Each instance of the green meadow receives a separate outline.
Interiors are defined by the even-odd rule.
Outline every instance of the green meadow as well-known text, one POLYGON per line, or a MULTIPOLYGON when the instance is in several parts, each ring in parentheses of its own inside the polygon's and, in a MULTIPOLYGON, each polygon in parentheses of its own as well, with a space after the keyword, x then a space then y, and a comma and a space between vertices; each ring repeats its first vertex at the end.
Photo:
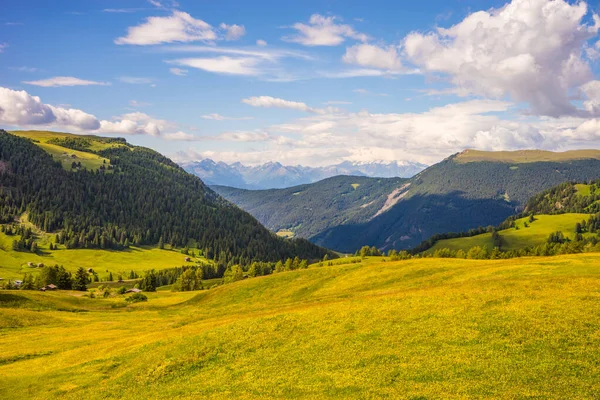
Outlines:
POLYGON ((0 278, 9 279, 22 279, 24 273, 30 273, 38 271, 37 264, 42 263, 46 265, 62 265, 68 270, 74 272, 78 267, 91 268, 98 273, 100 279, 107 278, 111 272, 115 281, 118 275, 128 276, 130 271, 141 273, 153 269, 157 270, 185 265, 193 265, 194 261, 210 262, 202 257, 192 257, 190 262, 185 262, 186 256, 178 251, 166 249, 162 250, 154 247, 131 247, 126 250, 117 251, 93 249, 65 249, 63 245, 57 250, 48 250, 48 246, 51 235, 43 235, 38 253, 12 251, 12 241, 16 236, 10 236, 0 233, 0 278), (29 267, 30 262, 34 265, 29 267))
MULTIPOLYGON (((564 235, 570 239, 574 239, 575 235, 575 227, 576 223, 589 219, 590 214, 566 213, 568 214, 548 215, 535 215, 535 222, 529 222, 529 217, 518 219, 514 224, 520 229, 510 228, 498 232, 503 240, 502 250, 514 250, 526 247, 534 247, 546 243, 549 235, 560 230, 564 235)), ((453 250, 457 250, 461 249, 467 251, 473 247, 478 246, 492 250, 493 248, 492 233, 485 233, 475 236, 440 240, 430 249, 426 253, 432 253, 438 249, 447 248, 453 250)))
POLYGON ((552 257, 497 260, 421 259, 391 262, 381 257, 368 258, 359 263, 311 268, 244 280, 205 291, 176 293, 165 291, 148 294, 148 302, 128 304, 123 296, 90 298, 74 292, 0 291, 0 398, 23 399, 117 399, 121 398, 184 399, 254 399, 309 398, 370 399, 381 398, 436 399, 488 398, 587 399, 600 397, 600 253, 552 257))

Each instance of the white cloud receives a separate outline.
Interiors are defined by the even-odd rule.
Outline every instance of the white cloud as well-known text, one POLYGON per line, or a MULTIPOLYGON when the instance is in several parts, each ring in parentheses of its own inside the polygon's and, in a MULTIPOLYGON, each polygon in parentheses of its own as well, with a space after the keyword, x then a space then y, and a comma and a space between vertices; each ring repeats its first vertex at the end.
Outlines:
POLYGON ((332 16, 326 17, 318 14, 314 14, 310 17, 308 25, 303 23, 296 23, 291 27, 297 31, 297 35, 282 37, 283 41, 298 43, 307 46, 335 46, 341 44, 348 38, 358 40, 364 42, 368 40, 368 36, 364 34, 356 32, 350 25, 340 24, 335 23, 338 18, 332 16))
POLYGON ((582 57, 582 51, 588 40, 596 36, 600 27, 600 18, 593 14, 593 25, 587 25, 582 22, 587 13, 587 3, 581 2, 572 5, 562 0, 514 0, 503 8, 476 12, 468 16, 461 22, 447 29, 441 28, 427 34, 411 33, 404 39, 404 50, 408 59, 428 72, 447 74, 455 86, 460 89, 463 95, 470 94, 499 98, 508 95, 515 101, 528 103, 533 114, 555 116, 577 114, 579 110, 568 100, 569 89, 580 86, 593 78, 588 64, 582 57))
POLYGON ((188 72, 189 71, 184 69, 178 68, 170 68, 169 71, 173 74, 179 76, 186 76, 188 72))
POLYGON ((176 129, 176 124, 165 120, 155 119, 148 115, 140 112, 127 113, 111 120, 99 120, 96 116, 77 109, 54 106, 43 103, 39 97, 31 95, 25 91, 16 91, 6 88, 0 87, 0 124, 22 127, 33 127, 37 126, 54 127, 82 132, 117 134, 138 134, 156 136, 162 136, 165 132, 176 129))
POLYGON ((349 64, 355 64, 363 67, 372 68, 395 71, 402 69, 402 66, 396 46, 381 47, 370 44, 358 44, 346 49, 346 53, 342 58, 342 62, 349 64))
POLYGON ((267 42, 264 40, 260 39, 256 41, 256 45, 264 47, 265 46, 267 46, 267 42))
POLYGON ((268 133, 261 131, 234 131, 232 132, 225 132, 210 138, 213 140, 217 140, 239 142, 261 142, 266 141, 271 139, 268 133))
POLYGON ((600 116, 600 81, 595 80, 587 83, 581 86, 581 89, 586 96, 587 100, 583 102, 584 109, 591 115, 596 116, 600 116))
POLYGON ((170 16, 160 17, 148 17, 145 22, 137 26, 129 27, 127 35, 116 39, 115 43, 119 45, 129 44, 130 45, 152 45, 164 43, 183 42, 192 42, 196 41, 211 42, 217 39, 217 34, 211 25, 201 20, 193 18, 190 14, 179 11, 174 11, 170 16))
POLYGON ((178 141, 195 141, 200 140, 200 138, 191 134, 183 132, 184 131, 177 131, 177 132, 165 134, 163 137, 167 140, 178 141))
POLYGON ((221 57, 207 58, 189 58, 173 60, 168 62, 177 65, 200 69, 209 72, 221 74, 257 76, 263 73, 257 67, 260 62, 260 59, 249 57, 239 57, 219 56, 221 57))
POLYGON ((223 74, 257 76, 264 80, 279 81, 286 81, 295 80, 295 77, 288 74, 280 68, 282 58, 294 58, 312 60, 311 56, 303 52, 278 49, 254 48, 226 48, 210 46, 183 45, 163 48, 162 51, 168 52, 203 53, 213 53, 221 55, 217 57, 193 57, 170 60, 166 60, 167 63, 201 69, 208 72, 223 74))
POLYGON ((0 53, 2 53, 8 46, 8 44, 6 43, 0 43, 0 53))
POLYGON ((122 76, 123 77, 119 77, 119 81, 129 84, 150 84, 154 81, 152 79, 144 77, 140 77, 122 76))
POLYGON ((226 120, 251 120, 254 118, 252 117, 229 117, 223 116, 217 113, 211 113, 213 114, 202 115, 201 118, 209 120, 223 121, 226 120))
POLYGON ((269 96, 253 96, 253 97, 242 99, 243 103, 256 107, 271 108, 282 108, 293 109, 301 111, 319 114, 333 113, 338 111, 338 109, 333 107, 321 108, 317 108, 309 107, 306 103, 286 100, 269 96))
POLYGON ((222 23, 218 26, 221 30, 225 31, 225 39, 229 41, 236 40, 237 40, 244 36, 246 32, 244 26, 235 24, 231 25, 225 24, 226 23, 222 23))
POLYGON ((103 85, 104 86, 111 84, 108 82, 101 82, 81 79, 73 77, 61 77, 60 76, 41 80, 31 81, 24 81, 23 83, 36 86, 45 87, 52 87, 75 86, 103 85))
POLYGON ((16 91, 6 88, 0 87, 0 122, 5 124, 17 126, 24 125, 42 125, 57 124, 84 129, 96 129, 100 126, 98 121, 93 115, 87 114, 79 110, 56 107, 42 103, 39 97, 30 95, 25 91, 16 91))

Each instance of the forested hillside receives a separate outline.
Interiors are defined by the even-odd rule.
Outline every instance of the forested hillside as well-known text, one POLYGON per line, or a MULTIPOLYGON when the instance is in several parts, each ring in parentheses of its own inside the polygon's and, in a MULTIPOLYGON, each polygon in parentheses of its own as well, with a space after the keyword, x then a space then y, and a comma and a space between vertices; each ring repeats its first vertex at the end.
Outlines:
POLYGON ((175 247, 192 246, 202 250, 208 258, 244 263, 254 260, 274 261, 296 256, 309 259, 321 258, 328 252, 304 240, 281 240, 263 227, 251 216, 223 199, 202 183, 200 179, 186 172, 167 158, 154 151, 111 139, 60 134, 54 139, 41 135, 21 133, 19 137, 0 130, 0 223, 9 223, 26 213, 29 221, 47 232, 56 232, 58 241, 70 248, 92 248, 119 249, 130 244, 161 245, 165 243, 175 247), (86 167, 87 158, 98 163, 98 168, 86 167), (76 155, 82 152, 90 157, 83 158, 76 155), (70 162, 64 163, 63 157, 68 157, 70 162), (67 151, 57 153, 57 147, 67 151))
POLYGON ((408 180, 401 178, 374 178, 351 176, 338 176, 323 180, 313 184, 302 185, 284 189, 258 190, 247 190, 221 186, 211 186, 215 191, 253 215, 262 222, 265 226, 274 231, 289 231, 300 237, 310 238, 331 227, 351 223, 359 223, 366 222, 382 208, 386 202, 390 193, 408 180))
MULTIPOLYGON (((480 226, 497 225, 516 212, 523 210, 528 199, 539 192, 567 181, 586 182, 600 177, 600 151, 590 150, 578 152, 557 153, 532 151, 522 152, 476 152, 469 150, 451 157, 429 168, 407 181, 398 183, 395 188, 388 187, 382 196, 395 198, 394 205, 384 212, 374 212, 362 221, 343 217, 347 210, 340 209, 340 223, 322 230, 304 226, 297 232, 312 232, 304 236, 313 242, 339 251, 352 252, 364 245, 376 246, 382 249, 409 249, 437 233, 466 231, 480 226), (393 190, 402 195, 394 197, 393 190)), ((255 196, 252 191, 235 191, 219 189, 222 195, 250 212, 263 222, 269 217, 267 227, 277 226, 279 213, 292 203, 289 191, 280 190, 270 191, 271 201, 246 208, 255 196)), ((322 185, 316 193, 330 193, 326 180, 312 185, 322 185)), ((304 211, 298 218, 304 218, 308 211, 304 211)), ((285 221, 293 227, 293 221, 285 221)))

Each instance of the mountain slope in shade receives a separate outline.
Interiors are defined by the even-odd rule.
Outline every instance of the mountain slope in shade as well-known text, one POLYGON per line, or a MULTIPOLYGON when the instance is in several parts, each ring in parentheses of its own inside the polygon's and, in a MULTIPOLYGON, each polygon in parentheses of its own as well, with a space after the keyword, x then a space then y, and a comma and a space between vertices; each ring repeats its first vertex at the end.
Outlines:
MULTIPOLYGON (((496 225, 523 208, 529 198, 537 193, 566 181, 585 181, 600 178, 600 151, 590 150, 579 153, 552 153, 548 162, 548 152, 539 152, 543 161, 538 161, 539 157, 531 158, 532 152, 525 161, 517 152, 503 152, 499 155, 492 152, 477 152, 478 159, 470 159, 469 151, 452 156, 407 180, 396 182, 377 193, 378 205, 390 201, 385 209, 373 209, 370 215, 361 214, 361 219, 353 217, 351 207, 339 207, 337 220, 342 222, 316 233, 320 230, 306 225, 306 216, 315 214, 314 210, 293 209, 303 223, 294 232, 299 236, 305 237, 313 242, 342 252, 352 252, 363 245, 376 246, 383 249, 408 249, 437 233, 465 231, 479 226, 496 225)), ((215 188, 225 197, 247 210, 270 228, 286 225, 293 230, 294 225, 289 216, 280 220, 278 216, 295 202, 286 191, 276 190, 269 193, 268 201, 260 201, 261 195, 251 191, 215 188)), ((318 188, 314 192, 312 201, 325 205, 336 189, 327 180, 307 186, 318 188)), ((365 178, 364 186, 373 178, 365 178)))
POLYGON ((239 162, 231 164, 216 162, 210 159, 205 159, 200 161, 181 163, 182 167, 187 171, 199 177, 209 185, 227 186, 246 189, 262 189, 285 188, 297 185, 313 183, 334 176, 343 175, 377 177, 387 178, 396 177, 410 177, 428 167, 423 164, 404 161, 390 162, 377 161, 373 162, 352 162, 346 161, 340 164, 323 167, 285 166, 277 162, 270 162, 256 166, 245 166, 239 162))

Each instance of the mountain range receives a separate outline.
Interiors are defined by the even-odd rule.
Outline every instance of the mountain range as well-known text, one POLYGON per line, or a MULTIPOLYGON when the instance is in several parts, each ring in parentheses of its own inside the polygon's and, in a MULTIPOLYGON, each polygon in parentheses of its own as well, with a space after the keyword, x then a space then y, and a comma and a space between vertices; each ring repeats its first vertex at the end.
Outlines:
POLYGON ((268 228, 276 232, 283 231, 308 239, 314 243, 341 252, 352 252, 364 245, 375 246, 383 250, 411 248, 437 233, 464 231, 481 226, 496 225, 523 208, 528 200, 537 193, 566 181, 586 182, 600 177, 600 150, 582 150, 559 153, 535 150, 508 152, 491 152, 466 150, 428 168, 409 179, 386 179, 363 177, 336 177, 310 184, 283 189, 261 190, 247 190, 213 185, 215 191, 253 215, 268 228))
POLYGON ((216 162, 210 159, 205 159, 198 161, 179 163, 185 170, 199 177, 208 185, 219 185, 245 189, 262 189, 285 188, 298 185, 313 183, 331 177, 340 175, 378 177, 384 178, 401 177, 407 178, 413 176, 428 166, 420 163, 404 161, 393 161, 355 162, 345 161, 339 164, 322 167, 292 166, 285 166, 278 162, 269 162, 255 166, 246 166, 238 162, 230 164, 223 162, 216 162))

